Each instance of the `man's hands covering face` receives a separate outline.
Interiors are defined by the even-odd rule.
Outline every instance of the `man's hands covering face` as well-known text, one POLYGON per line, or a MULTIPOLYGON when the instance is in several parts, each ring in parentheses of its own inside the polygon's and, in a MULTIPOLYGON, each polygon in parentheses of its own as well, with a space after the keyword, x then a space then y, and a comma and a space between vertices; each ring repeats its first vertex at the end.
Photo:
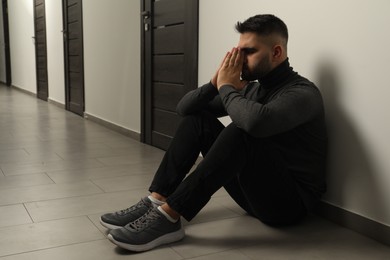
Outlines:
POLYGON ((212 79, 211 83, 219 89, 222 85, 231 85, 237 90, 243 89, 247 82, 240 79, 242 69, 244 60, 244 56, 242 52, 239 48, 234 48, 226 54, 218 70, 212 79))

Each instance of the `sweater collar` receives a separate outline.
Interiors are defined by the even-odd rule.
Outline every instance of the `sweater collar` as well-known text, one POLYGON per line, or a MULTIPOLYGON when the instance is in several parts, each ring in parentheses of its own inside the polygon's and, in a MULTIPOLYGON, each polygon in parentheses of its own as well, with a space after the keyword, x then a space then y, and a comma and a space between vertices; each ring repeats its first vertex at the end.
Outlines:
POLYGON ((276 86, 280 84, 288 79, 293 76, 296 76, 297 74, 298 73, 294 72, 292 67, 290 67, 289 60, 288 58, 280 64, 266 75, 263 78, 259 79, 259 81, 262 87, 267 88, 271 88, 276 86))

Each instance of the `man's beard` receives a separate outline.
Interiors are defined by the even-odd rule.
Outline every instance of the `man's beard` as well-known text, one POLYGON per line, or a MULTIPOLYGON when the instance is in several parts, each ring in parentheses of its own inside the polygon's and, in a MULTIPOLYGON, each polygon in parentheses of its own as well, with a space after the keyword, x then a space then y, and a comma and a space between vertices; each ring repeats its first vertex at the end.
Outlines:
POLYGON ((272 70, 271 67, 271 65, 265 57, 260 63, 256 64, 252 71, 244 62, 241 74, 241 79, 247 81, 253 81, 258 80, 262 78, 272 70))

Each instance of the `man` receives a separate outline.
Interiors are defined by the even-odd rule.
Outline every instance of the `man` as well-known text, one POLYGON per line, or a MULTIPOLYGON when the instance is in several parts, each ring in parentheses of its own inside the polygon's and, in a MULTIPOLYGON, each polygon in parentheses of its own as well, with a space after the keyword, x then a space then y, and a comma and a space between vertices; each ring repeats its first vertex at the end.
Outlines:
POLYGON ((178 113, 184 117, 157 171, 149 189, 150 194, 135 205, 127 209, 103 215, 100 222, 106 227, 112 229, 108 236, 111 241, 119 246, 132 251, 145 251, 160 245, 180 240, 185 236, 180 221, 181 216, 190 221, 206 204, 217 190, 224 187, 234 200, 251 215, 266 224, 275 226, 295 224, 302 220, 318 201, 325 190, 325 165, 327 141, 322 99, 319 91, 314 84, 293 71, 289 64, 287 53, 288 31, 283 21, 272 15, 258 15, 248 19, 242 23, 238 22, 236 28, 240 35, 239 45, 227 53, 211 82, 185 95, 178 105, 178 113), (233 121, 225 128, 217 118, 228 114, 233 121), (198 157, 200 151, 204 158, 192 173, 185 178, 198 157))

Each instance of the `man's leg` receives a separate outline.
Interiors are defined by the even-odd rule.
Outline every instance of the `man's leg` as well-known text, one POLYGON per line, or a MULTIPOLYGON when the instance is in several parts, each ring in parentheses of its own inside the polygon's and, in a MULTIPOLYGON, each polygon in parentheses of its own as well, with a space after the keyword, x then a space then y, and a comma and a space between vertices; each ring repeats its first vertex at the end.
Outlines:
POLYGON ((165 197, 172 193, 192 167, 198 157, 201 151, 204 156, 210 148, 217 137, 224 127, 216 117, 206 112, 201 112, 199 114, 188 116, 183 119, 171 144, 163 159, 152 183, 150 187, 151 195, 143 198, 136 204, 126 209, 115 212, 102 215, 100 221, 102 225, 110 229, 116 229, 122 227, 144 215, 150 209, 159 206, 165 201, 165 197))
MULTIPOLYGON (((251 154, 263 145, 263 140, 257 139, 255 148, 249 135, 231 123, 220 133, 207 154, 195 171, 180 183, 173 193, 167 196, 166 204, 160 207, 151 209, 142 217, 120 229, 112 230, 108 237, 114 243, 129 250, 142 251, 148 250, 162 244, 174 242, 184 237, 184 231, 178 218, 176 222, 164 208, 164 207, 189 220, 193 218, 204 206, 209 200, 212 194, 224 185, 231 185, 238 175, 253 164, 249 163, 254 159, 262 159, 252 157, 251 154)), ((277 192, 270 194, 264 192, 257 195, 264 196, 272 195, 268 198, 261 198, 257 201, 254 192, 258 189, 267 185, 265 184, 259 185, 248 180, 259 181, 265 180, 268 178, 250 178, 255 175, 262 174, 261 168, 256 171, 247 171, 251 174, 242 175, 246 185, 250 188, 250 192, 243 191, 243 197, 252 210, 252 214, 267 223, 274 224, 270 216, 276 216, 279 224, 281 216, 284 220, 291 216, 296 217, 297 209, 291 206, 293 213, 282 209, 281 213, 289 213, 288 217, 275 214, 282 206, 278 205, 277 210, 273 209, 271 204, 280 202, 286 204, 300 200, 289 200, 285 203, 282 199, 287 197, 280 193, 280 187, 275 187, 277 192), (265 213, 267 209, 272 210, 272 214, 265 213), (265 203, 264 209, 261 204, 265 203), (271 197, 276 194, 276 198, 271 197)), ((279 185, 291 189, 291 185, 279 185)), ((284 179, 280 179, 278 184, 283 184, 284 179)), ((266 170, 264 174, 275 174, 266 170)), ((287 196, 295 193, 286 191, 287 196)), ((275 161, 268 166, 274 166, 275 161)), ((160 184, 164 182, 160 179, 160 184)), ((247 186, 237 186, 245 188, 247 186)), ((272 187, 267 190, 272 190, 272 187)))
MULTIPOLYGON (((234 200, 245 210, 251 215, 269 225, 277 226, 294 224, 301 221, 306 215, 307 211, 298 190, 297 184, 288 170, 285 160, 279 151, 269 142, 262 142, 261 146, 257 145, 252 146, 254 150, 250 154, 248 166, 228 183, 224 187, 234 200)), ((255 144, 258 140, 248 137, 252 139, 251 143, 255 144)))
POLYGON ((200 151, 204 157, 217 138, 220 133, 224 128, 223 124, 214 116, 206 112, 201 112, 201 113, 183 118, 169 147, 165 154, 163 159, 156 173, 149 189, 150 192, 166 197, 172 194, 177 188, 193 166, 198 158, 200 151))
POLYGON ((206 156, 193 173, 188 176, 178 187, 174 193, 167 198, 167 205, 188 220, 192 219, 203 207, 209 200, 212 194, 216 192, 223 185, 231 195, 248 213, 269 224, 277 225, 295 223, 305 215, 306 211, 297 189, 296 184, 287 170, 285 160, 282 156, 267 139, 257 139, 250 136, 245 132, 231 124, 222 131, 206 156))
MULTIPOLYGON (((204 156, 213 144, 215 140, 224 127, 216 118, 208 113, 200 113, 200 114, 187 117, 183 119, 171 144, 163 159, 150 187, 151 196, 150 200, 163 200, 173 192, 182 181, 197 159, 200 151, 204 156)), ((144 215, 127 224, 122 228, 111 230, 108 236, 109 240, 121 247, 133 251, 142 251, 149 250, 160 245, 177 241, 184 237, 184 230, 181 225, 180 219, 173 219, 160 207, 150 207, 144 215)), ((136 204, 134 209, 140 208, 136 204)), ((167 204, 162 205, 167 207, 167 204)))
POLYGON ((242 130, 238 128, 232 123, 222 131, 205 157, 195 170, 178 186, 174 193, 169 196, 166 201, 170 208, 171 208, 189 221, 205 206, 215 192, 226 184, 230 183, 245 167, 249 153, 248 144, 246 140, 247 134, 242 130))

